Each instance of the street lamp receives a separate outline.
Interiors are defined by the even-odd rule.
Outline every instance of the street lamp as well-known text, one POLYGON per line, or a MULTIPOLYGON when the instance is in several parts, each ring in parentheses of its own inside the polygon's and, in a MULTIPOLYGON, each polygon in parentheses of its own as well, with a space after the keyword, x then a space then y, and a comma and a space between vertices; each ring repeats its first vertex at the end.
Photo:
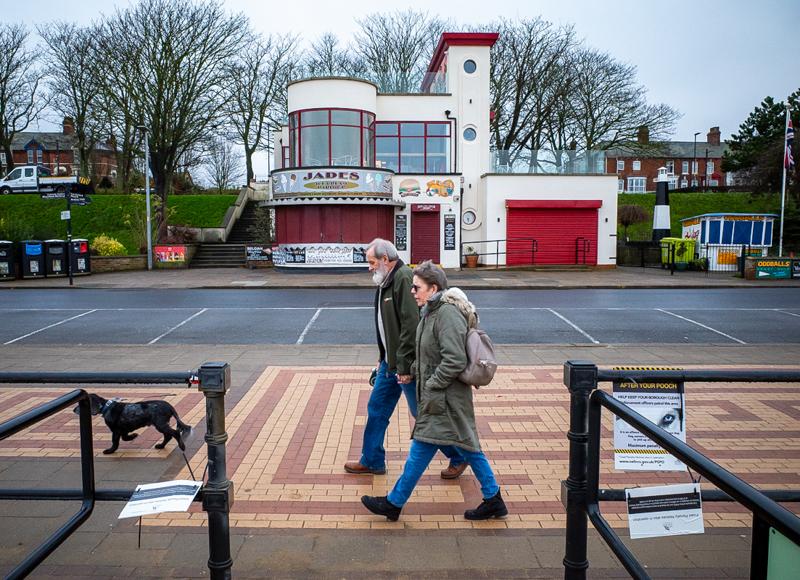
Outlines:
POLYGON ((152 271, 152 255, 151 214, 150 198, 149 151, 148 128, 142 125, 136 127, 143 133, 144 141, 145 175, 146 212, 146 225, 147 247, 147 269, 152 271))
POLYGON ((695 132, 694 135, 693 160, 693 164, 691 174, 692 172, 692 185, 695 186, 697 185, 697 176, 698 172, 696 151, 697 137, 701 132, 695 132))

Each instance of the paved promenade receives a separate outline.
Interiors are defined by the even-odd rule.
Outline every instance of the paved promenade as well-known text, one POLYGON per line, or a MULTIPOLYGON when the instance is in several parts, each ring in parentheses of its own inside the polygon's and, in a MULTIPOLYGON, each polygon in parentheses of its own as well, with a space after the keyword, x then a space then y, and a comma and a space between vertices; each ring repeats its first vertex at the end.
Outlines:
MULTIPOLYGON (((79 362, 70 348, 11 346, 2 348, 1 370, 187 370, 207 360, 228 360, 233 366, 233 387, 227 398, 228 474, 236 487, 231 519, 235 577, 325 578, 414 577, 562 577, 564 512, 559 500, 559 481, 566 477, 567 392, 561 380, 561 363, 569 358, 590 359, 604 365, 628 364, 723 365, 739 368, 785 364, 800 356, 800 347, 711 346, 605 347, 504 346, 500 350, 502 367, 494 384, 475 393, 477 417, 483 445, 496 470, 512 515, 502 521, 466 522, 462 510, 480 502, 479 487, 469 471, 458 481, 441 481, 437 472, 445 463, 436 459, 397 524, 367 513, 357 500, 363 494, 385 494, 401 470, 411 426, 405 403, 401 403, 388 432, 388 473, 384 476, 358 476, 342 473, 341 464, 358 456, 369 390, 366 380, 375 348, 163 346, 125 348, 124 358, 113 348, 90 347, 79 362)), ((703 385, 687 389, 688 442, 756 487, 774 489, 796 488, 800 479, 800 392, 797 385, 703 385)), ((206 515, 196 507, 186 514, 165 514, 144 519, 142 549, 137 549, 137 520, 116 520, 121 504, 99 504, 89 522, 39 568, 38 577, 204 577, 207 573, 206 515)), ((748 577, 750 515, 734 504, 705 504, 705 536, 633 541, 630 545, 656 578, 748 577)), ((0 444, 0 484, 4 487, 77 487, 79 483, 77 419, 67 411, 0 444)), ((153 449, 157 433, 149 428, 110 457, 101 454, 111 438, 101 419, 95 421, 94 436, 99 488, 133 487, 137 483, 190 477, 184 461, 172 443, 163 452, 153 449)), ((77 508, 68 502, 0 502, 4 522, 0 534, 0 570, 5 570, 77 508)), ((127 399, 166 398, 195 429, 186 454, 198 478, 205 464, 203 399, 195 390, 158 387, 97 387, 90 390, 127 399)), ((687 474, 616 473, 612 469, 610 420, 605 417, 602 485, 616 487, 688 481, 687 474)), ((0 421, 65 392, 63 387, 0 388, 0 421)), ((590 540, 591 578, 626 577, 623 570, 598 538, 590 540)), ((624 534, 626 525, 623 504, 609 503, 602 506, 609 520, 624 534)))

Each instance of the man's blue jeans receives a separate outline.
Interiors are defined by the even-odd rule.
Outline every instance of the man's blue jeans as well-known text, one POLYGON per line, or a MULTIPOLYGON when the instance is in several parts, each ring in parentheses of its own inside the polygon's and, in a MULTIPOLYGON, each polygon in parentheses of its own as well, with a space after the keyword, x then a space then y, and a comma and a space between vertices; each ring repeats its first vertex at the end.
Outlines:
MULTIPOLYGON (((408 500, 422 475, 440 446, 415 440, 412 440, 408 456, 402 474, 387 497, 389 502, 398 507, 403 507, 408 500)), ((474 452, 459 448, 458 450, 470 466, 481 485, 481 489, 484 499, 490 499, 498 493, 499 488, 490 465, 483 452, 474 452)))
MULTIPOLYGON (((373 389, 368 404, 368 416, 363 438, 362 455, 360 463, 366 467, 377 470, 385 469, 385 450, 384 446, 385 434, 391 418, 402 392, 405 396, 411 413, 415 419, 417 414, 416 385, 414 381, 407 384, 398 383, 396 374, 388 371, 388 363, 384 360, 379 366, 373 389)), ((449 458, 452 465, 461 465, 464 461, 459 449, 451 446, 442 447, 442 452, 449 458)))

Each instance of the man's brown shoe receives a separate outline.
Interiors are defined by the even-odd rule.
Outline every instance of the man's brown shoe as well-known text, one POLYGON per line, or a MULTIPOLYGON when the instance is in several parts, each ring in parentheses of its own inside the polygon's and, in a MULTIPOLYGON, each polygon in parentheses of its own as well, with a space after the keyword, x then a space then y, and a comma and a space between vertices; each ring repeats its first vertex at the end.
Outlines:
POLYGON ((446 469, 442 470, 440 474, 442 479, 455 479, 462 475, 468 465, 466 461, 462 463, 454 466, 455 465, 450 464, 446 469))
POLYGON ((374 469, 363 465, 358 462, 347 462, 344 467, 345 471, 352 474, 367 474, 382 475, 386 473, 385 468, 381 469, 374 469))

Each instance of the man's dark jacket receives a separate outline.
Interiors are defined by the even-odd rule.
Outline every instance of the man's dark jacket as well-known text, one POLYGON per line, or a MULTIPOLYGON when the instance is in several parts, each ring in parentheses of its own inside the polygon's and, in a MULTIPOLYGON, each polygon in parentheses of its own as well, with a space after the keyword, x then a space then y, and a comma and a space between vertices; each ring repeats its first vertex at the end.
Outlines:
POLYGON ((411 292, 413 274, 411 269, 398 259, 396 264, 376 293, 375 304, 376 312, 379 308, 383 323, 386 346, 382 343, 376 320, 377 339, 381 360, 387 360, 389 371, 404 375, 411 375, 415 356, 415 345, 416 329, 419 322, 419 309, 411 292))

